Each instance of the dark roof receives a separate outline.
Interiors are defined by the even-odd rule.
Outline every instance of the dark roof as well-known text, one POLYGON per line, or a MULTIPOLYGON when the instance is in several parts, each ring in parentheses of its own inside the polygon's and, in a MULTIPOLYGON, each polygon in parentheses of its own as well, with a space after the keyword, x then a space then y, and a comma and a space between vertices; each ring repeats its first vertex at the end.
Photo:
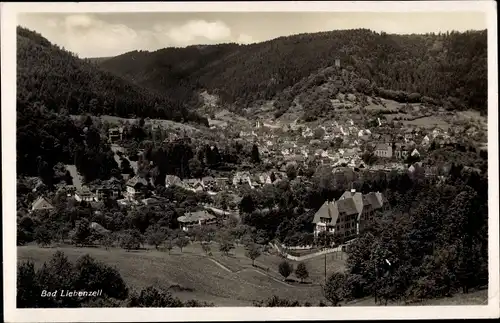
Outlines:
POLYGON ((178 217, 177 221, 182 222, 196 222, 200 220, 209 220, 217 218, 213 215, 212 215, 205 211, 196 211, 198 212, 187 213, 183 216, 178 217))
POLYGON ((339 200, 335 202, 337 206, 339 213, 345 213, 349 215, 354 214, 358 214, 354 200, 351 198, 347 198, 345 199, 339 200))
POLYGON ((146 179, 143 178, 138 176, 135 176, 127 182, 127 186, 135 187, 136 186, 139 184, 146 186, 147 186, 147 182, 146 179))
POLYGON ((390 145, 384 143, 380 143, 376 145, 375 150, 388 150, 390 147, 390 145))
POLYGON ((377 209, 382 207, 381 198, 382 198, 380 195, 380 200, 377 196, 376 193, 372 192, 369 193, 365 195, 367 201, 371 204, 373 209, 377 209))
POLYGON ((313 223, 319 223, 321 218, 331 219, 330 220, 330 224, 335 224, 337 220, 338 216, 338 210, 335 204, 330 202, 326 201, 315 214, 314 216, 313 223))
POLYGON ((165 180, 166 184, 172 184, 179 183, 181 181, 179 177, 175 175, 166 175, 166 176, 165 180))

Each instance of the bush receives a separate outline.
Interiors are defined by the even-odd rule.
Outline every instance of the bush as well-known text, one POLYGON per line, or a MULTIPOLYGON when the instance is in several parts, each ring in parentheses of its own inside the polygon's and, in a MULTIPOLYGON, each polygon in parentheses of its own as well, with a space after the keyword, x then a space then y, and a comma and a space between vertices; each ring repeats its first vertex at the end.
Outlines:
POLYGON ((54 240, 53 234, 53 230, 51 230, 44 224, 43 224, 35 228, 34 235, 34 239, 37 244, 43 247, 49 246, 54 240))
MULTIPOLYGON (((69 262, 67 258, 62 252, 58 251, 52 257, 49 261, 45 263, 36 271, 32 262, 24 262, 18 265, 17 276, 17 307, 22 308, 36 308, 43 307, 47 308, 62 307, 78 307, 83 306, 88 302, 92 303, 90 299, 85 297, 61 297, 60 292, 62 290, 72 291, 73 290, 98 290, 102 289, 104 298, 112 298, 120 300, 126 299, 128 295, 128 289, 117 270, 113 268, 98 262, 88 255, 86 255, 79 259, 75 265, 69 262), (42 296, 42 291, 57 292, 57 297, 50 297, 42 296)), ((109 299, 109 304, 114 303, 116 301, 109 299)))
POLYGON ((285 261, 281 262, 278 269, 279 269, 279 274, 283 276, 285 280, 288 278, 293 271, 293 265, 288 262, 289 261, 283 260, 285 261))
POLYGON ((128 305, 128 307, 183 307, 183 303, 179 299, 175 298, 167 291, 159 290, 152 286, 142 289, 139 295, 133 294, 130 298, 128 305))
POLYGON ((135 230, 128 230, 122 234, 120 241, 120 246, 128 251, 133 250, 139 249, 142 241, 142 237, 139 231, 135 230))
POLYGON ((298 265, 295 272, 296 277, 300 279, 301 281, 302 282, 309 277, 309 274, 306 266, 305 263, 302 262, 298 264, 298 265))

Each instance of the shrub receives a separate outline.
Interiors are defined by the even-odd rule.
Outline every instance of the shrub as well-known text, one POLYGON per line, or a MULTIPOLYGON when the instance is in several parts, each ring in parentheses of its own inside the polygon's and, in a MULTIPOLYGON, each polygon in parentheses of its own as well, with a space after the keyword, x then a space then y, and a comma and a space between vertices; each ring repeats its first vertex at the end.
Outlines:
POLYGON ((285 280, 288 278, 293 271, 293 265, 288 262, 289 261, 283 260, 285 261, 281 262, 278 269, 279 269, 279 274, 283 276, 285 280))

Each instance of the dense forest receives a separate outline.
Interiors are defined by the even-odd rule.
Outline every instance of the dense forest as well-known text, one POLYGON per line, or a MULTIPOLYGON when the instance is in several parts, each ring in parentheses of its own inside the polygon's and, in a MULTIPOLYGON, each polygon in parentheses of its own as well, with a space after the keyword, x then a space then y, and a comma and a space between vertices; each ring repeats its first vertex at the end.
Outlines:
POLYGON ((135 85, 128 81, 101 69, 94 63, 79 59, 73 54, 51 43, 39 34, 18 26, 17 33, 17 99, 26 106, 31 106, 36 102, 42 103, 48 110, 56 112, 66 111, 70 114, 79 114, 90 113, 94 115, 106 114, 127 117, 131 116, 170 119, 176 121, 193 121, 207 123, 204 119, 191 112, 186 108, 191 104, 196 104, 193 94, 191 89, 179 86, 170 88, 161 94, 153 92, 145 88, 135 85))
POLYGON ((237 109, 249 106, 261 100, 277 98, 288 88, 323 69, 334 65, 336 57, 340 59, 342 68, 356 72, 362 83, 367 81, 376 94, 407 102, 409 94, 414 94, 413 99, 423 97, 431 98, 441 104, 451 103, 456 109, 470 108, 486 113, 487 109, 487 31, 452 32, 444 34, 398 35, 381 34, 365 29, 358 29, 289 36, 251 45, 224 44, 209 46, 192 46, 184 48, 170 48, 152 52, 133 52, 102 61, 101 66, 114 73, 128 78, 139 84, 164 91, 177 83, 192 89, 206 89, 219 95, 223 103, 233 104, 237 109))

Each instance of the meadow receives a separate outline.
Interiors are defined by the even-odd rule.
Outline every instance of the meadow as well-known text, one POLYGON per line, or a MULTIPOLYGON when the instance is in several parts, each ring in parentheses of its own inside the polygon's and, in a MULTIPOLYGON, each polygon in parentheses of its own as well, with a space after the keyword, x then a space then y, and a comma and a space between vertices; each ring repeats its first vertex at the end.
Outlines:
MULTIPOLYGON (((74 261, 87 253, 99 261, 116 267, 128 285, 132 288, 138 290, 151 285, 166 288, 182 300, 194 299, 213 303, 217 306, 251 306, 254 301, 266 299, 275 295, 281 297, 317 305, 320 300, 324 300, 320 284, 324 282, 324 256, 305 261, 310 276, 303 285, 291 274, 290 281, 284 282, 278 271, 278 265, 283 259, 277 255, 264 253, 255 262, 255 267, 252 267, 251 260, 245 256, 243 247, 238 247, 228 256, 221 254, 212 247, 212 257, 205 256, 199 245, 193 244, 183 249, 182 253, 176 248, 170 252, 151 249, 128 252, 122 249, 78 248, 67 246, 44 248, 32 245, 17 247, 18 261, 32 260, 38 268, 58 250, 63 251, 70 261, 74 261)), ((336 259, 335 255, 327 255, 327 275, 344 269, 344 260, 336 259)), ((290 261, 296 267, 296 262, 290 261)))

